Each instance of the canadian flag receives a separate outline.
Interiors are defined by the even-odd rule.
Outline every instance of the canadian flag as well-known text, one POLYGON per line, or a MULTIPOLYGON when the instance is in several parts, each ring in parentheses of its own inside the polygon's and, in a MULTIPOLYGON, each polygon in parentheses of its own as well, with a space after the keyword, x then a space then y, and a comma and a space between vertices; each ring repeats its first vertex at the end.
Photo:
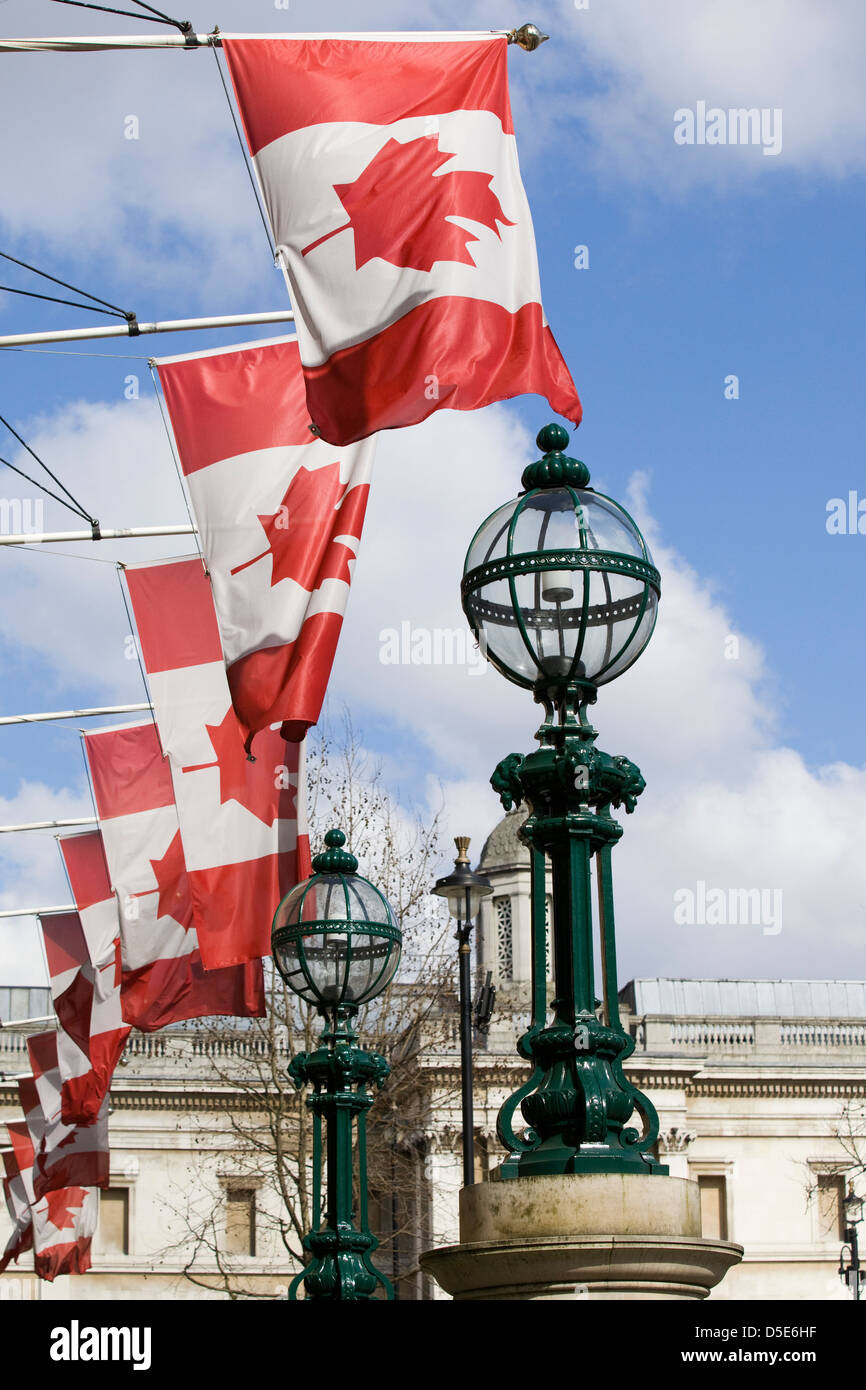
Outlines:
POLYGON ((31 1203, 32 1193, 32 1166, 34 1155, 32 1142, 23 1123, 8 1124, 11 1141, 14 1131, 19 1147, 2 1150, 4 1170, 3 1189, 8 1212, 13 1224, 13 1228, 0 1259, 0 1273, 4 1272, 11 1261, 18 1262, 19 1256, 33 1247, 33 1229, 31 1203), (30 1188, 25 1185, 25 1173, 30 1177, 30 1188))
POLYGON ((84 733, 84 746, 110 878, 118 902, 122 965, 121 1003, 124 1020, 147 1032, 170 1023, 208 1015, 264 1016, 262 960, 226 969, 208 971, 203 964, 193 918, 192 903, 168 761, 163 757, 155 724, 149 721, 84 733))
POLYGON ((73 1186, 65 1189, 48 1192, 33 1206, 34 1247, 34 1262, 36 1273, 41 1279, 51 1282, 60 1274, 84 1274, 91 1267, 91 1243, 97 1226, 99 1210, 99 1195, 96 1189, 73 1186))
POLYGON ((36 1274, 51 1282, 58 1274, 83 1273, 90 1267, 90 1248, 98 1217, 98 1194, 97 1190, 77 1187, 48 1192, 37 1200, 33 1184, 34 1146, 27 1125, 20 1121, 7 1124, 12 1149, 3 1152, 5 1174, 4 1189, 8 1208, 15 1225, 0 1261, 0 1273, 23 1252, 33 1248, 36 1274))
POLYGON ((541 393, 557 413, 578 424, 582 413, 576 389, 543 314, 534 232, 519 170, 507 84, 506 39, 502 36, 438 35, 434 38, 394 35, 222 39, 240 111, 293 301, 310 414, 322 438, 343 446, 379 430, 415 424, 439 408, 472 409, 523 393, 541 393))
POLYGON ((345 611, 367 503, 375 441, 338 450, 311 435, 297 340, 289 337, 157 361, 158 370, 209 573, 234 707, 249 736, 281 720, 283 737, 298 740, 319 718, 345 611))
POLYGON ((58 1066, 62 1080, 61 1099, 61 1117, 65 1123, 89 1123, 96 1119, 130 1031, 122 1019, 120 962, 115 954, 100 970, 92 965, 79 913, 43 914, 40 919, 55 1011, 58 1019, 57 1046, 58 1066))
POLYGON ((192 906, 203 960, 208 969, 270 955, 270 928, 280 897, 311 872, 303 780, 303 745, 286 742, 277 730, 264 728, 255 740, 254 757, 245 753, 244 732, 232 706, 209 583, 199 557, 128 567, 125 573, 162 746, 168 755, 192 906))
POLYGON ((34 1145, 33 1188, 37 1199, 50 1192, 73 1186, 90 1187, 107 1186, 109 1181, 108 1096, 104 1098, 96 1120, 89 1124, 64 1125, 61 1113, 61 1078, 58 1066, 57 1034, 52 1031, 29 1037, 27 1044, 33 1075, 19 1079, 18 1088, 26 1123, 34 1145))
POLYGON ((113 964, 119 973, 120 962, 119 939, 119 920, 116 900, 111 886, 101 833, 95 830, 68 836, 58 836, 58 842, 92 966, 101 973, 113 964))

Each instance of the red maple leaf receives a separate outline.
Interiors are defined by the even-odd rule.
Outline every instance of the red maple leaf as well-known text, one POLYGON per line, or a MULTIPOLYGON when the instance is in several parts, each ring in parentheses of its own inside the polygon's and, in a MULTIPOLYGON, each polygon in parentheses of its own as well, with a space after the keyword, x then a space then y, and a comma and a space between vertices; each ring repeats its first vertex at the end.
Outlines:
POLYGON ((499 200, 491 189, 492 175, 475 171, 456 170, 442 174, 436 173, 454 154, 441 150, 431 138, 424 135, 404 144, 390 138, 354 182, 333 186, 351 220, 310 244, 301 253, 306 255, 331 237, 351 227, 354 231, 356 270, 377 257, 399 267, 427 271, 439 260, 474 265, 468 246, 480 238, 452 221, 455 216, 485 225, 500 238, 499 225, 515 226, 504 214, 499 200))
POLYGON ((187 931, 193 927, 192 902, 179 828, 169 844, 162 858, 149 861, 157 881, 156 889, 139 891, 131 896, 144 897, 158 891, 157 917, 170 916, 187 931))
POLYGON ((188 931, 193 925, 192 902, 182 845, 180 829, 173 837, 161 859, 150 861, 157 883, 158 898, 157 917, 170 916, 188 931))
POLYGON ((289 577, 310 593, 326 578, 335 577, 350 583, 348 563, 355 555, 345 544, 331 540, 337 512, 339 534, 360 537, 368 490, 367 485, 356 486, 346 493, 339 478, 339 461, 311 471, 302 465, 292 479, 277 513, 257 516, 268 541, 268 548, 256 556, 231 570, 233 575, 268 556, 272 557, 271 587, 289 577))
POLYGON ((65 1189, 48 1191, 45 1195, 48 1219, 59 1232, 76 1226, 76 1217, 80 1212, 86 1197, 85 1190, 80 1187, 70 1187, 65 1189))
MULTIPOLYGON (((277 768, 283 764, 263 751, 254 759, 248 758, 245 752, 243 738, 234 709, 230 707, 219 726, 205 725, 216 756, 214 763, 182 768, 184 772, 200 770, 206 767, 218 766, 220 785, 220 805, 231 799, 245 807, 265 824, 271 826, 276 819, 290 819, 296 816, 296 788, 292 786, 277 786, 277 768)), ((264 741, 264 731, 261 732, 260 748, 264 741)))
POLYGON ((152 892, 158 892, 156 917, 172 917, 186 932, 193 926, 192 913, 192 895, 189 890, 189 879, 186 875, 186 861, 183 857, 183 846, 181 842, 181 831, 176 830, 162 858, 149 860, 156 880, 156 888, 144 888, 139 892, 133 892, 132 898, 149 898, 152 892))

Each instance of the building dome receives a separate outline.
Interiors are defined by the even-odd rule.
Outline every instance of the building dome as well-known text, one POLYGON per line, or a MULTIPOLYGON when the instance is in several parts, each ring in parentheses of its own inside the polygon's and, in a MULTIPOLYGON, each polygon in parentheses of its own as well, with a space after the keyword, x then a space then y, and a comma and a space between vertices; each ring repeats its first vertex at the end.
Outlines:
POLYGON ((484 844, 479 861, 479 871, 483 873, 493 870, 516 866, 528 866, 530 858, 529 850, 519 838, 518 833, 528 816, 528 809, 525 804, 506 814, 494 828, 484 844))

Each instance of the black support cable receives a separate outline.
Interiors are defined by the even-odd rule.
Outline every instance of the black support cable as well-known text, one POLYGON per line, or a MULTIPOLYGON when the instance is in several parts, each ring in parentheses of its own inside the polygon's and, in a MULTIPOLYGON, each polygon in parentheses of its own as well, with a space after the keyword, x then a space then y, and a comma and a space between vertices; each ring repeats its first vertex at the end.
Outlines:
POLYGON ((0 457, 0 464, 4 465, 30 483, 39 490, 58 502, 63 506, 92 525, 92 519, 82 510, 73 507, 63 499, 4 458, 0 457))
MULTIPOLYGON (((98 523, 77 501, 61 481, 1 414, 0 421, 45 471, 65 494, 73 505, 71 508, 68 503, 62 503, 71 510, 75 510, 94 528, 98 527, 98 523)), ((34 484, 42 490, 48 492, 41 484, 34 484)), ((21 471, 12 465, 6 464, 17 472, 21 471)))
MULTIPOLYGON (((134 312, 124 310, 117 306, 71 284, 49 274, 4 252, 0 251, 0 257, 54 283, 98 304, 103 305, 106 310, 110 310, 114 315, 118 315, 131 322, 135 320, 134 312)), ((83 308, 88 306, 78 305, 83 308)))
POLYGON ((97 305, 88 305, 53 296, 44 295, 36 292, 31 292, 18 288, 4 285, 0 285, 0 292, 6 292, 21 295, 97 313, 108 314, 126 320, 126 315, 121 311, 104 309, 97 305))
POLYGON ((139 4, 141 8, 150 12, 146 14, 118 9, 93 3, 88 0, 53 0, 53 3, 61 3, 89 9, 156 23, 163 23, 178 28, 186 37, 194 33, 191 21, 187 20, 182 21, 174 19, 140 0, 132 0, 134 4, 139 4))

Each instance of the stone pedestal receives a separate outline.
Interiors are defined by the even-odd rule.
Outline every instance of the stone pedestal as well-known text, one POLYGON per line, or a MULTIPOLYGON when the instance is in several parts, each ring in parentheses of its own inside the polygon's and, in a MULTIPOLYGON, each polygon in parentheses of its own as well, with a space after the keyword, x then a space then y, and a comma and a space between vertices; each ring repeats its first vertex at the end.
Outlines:
POLYGON ((742 1247, 729 1242, 705 1239, 700 1234, 700 1206, 698 1184, 681 1178, 636 1174, 587 1174, 532 1177, 483 1183, 460 1190, 460 1244, 427 1252, 420 1260, 424 1271, 457 1300, 692 1299, 702 1299, 742 1257, 742 1247))

